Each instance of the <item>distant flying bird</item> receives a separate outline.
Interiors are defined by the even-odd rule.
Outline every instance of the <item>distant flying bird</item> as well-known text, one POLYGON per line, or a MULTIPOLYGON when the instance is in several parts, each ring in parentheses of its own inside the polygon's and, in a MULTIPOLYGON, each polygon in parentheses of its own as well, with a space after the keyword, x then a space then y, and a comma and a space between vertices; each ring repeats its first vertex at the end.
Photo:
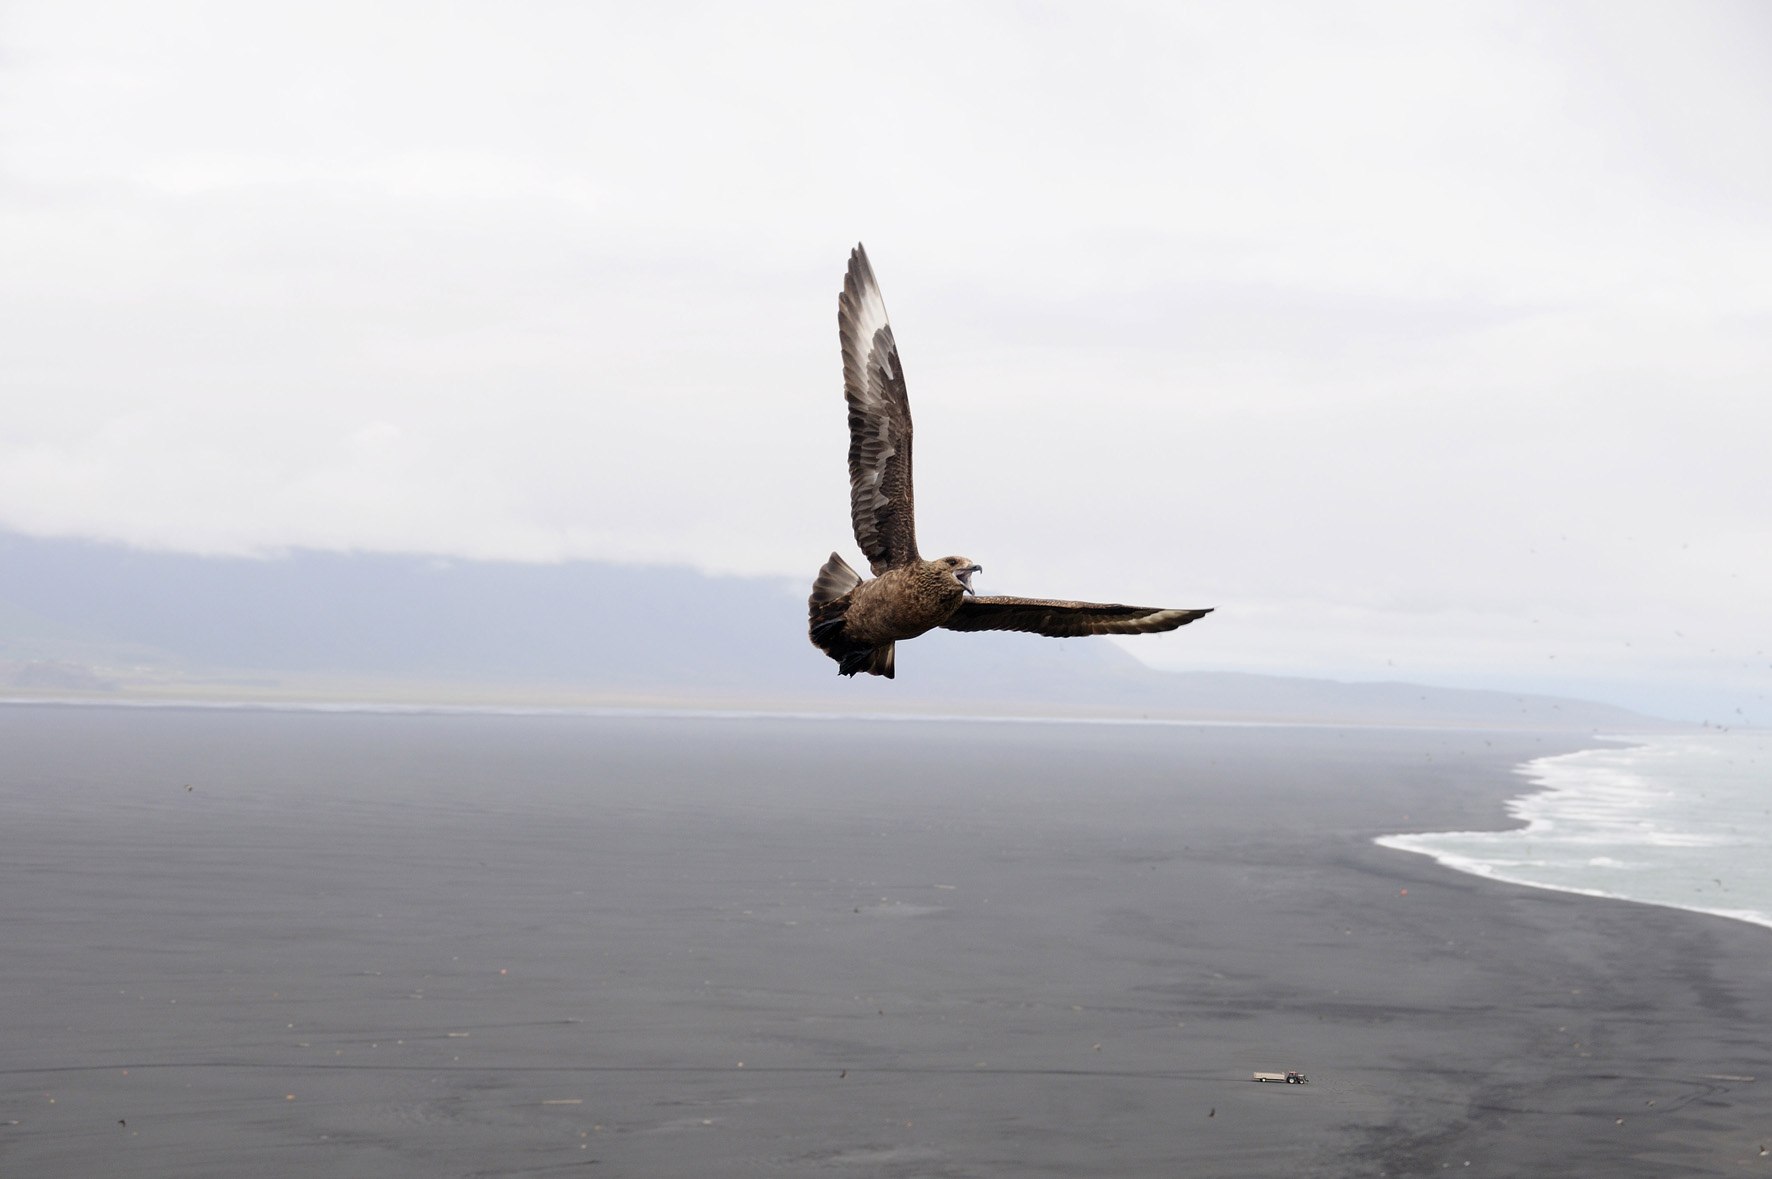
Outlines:
POLYGON ((955 631, 1012 630, 1057 637, 1170 631, 1206 615, 1210 609, 1171 609, 1026 598, 975 596, 970 579, 983 568, 966 556, 923 560, 915 540, 912 471, 912 424, 899 355, 880 291, 863 247, 853 250, 839 304, 839 324, 850 435, 849 461, 852 528, 875 577, 865 581, 834 551, 817 576, 809 602, 811 641, 839 664, 839 673, 848 677, 860 672, 894 678, 894 642, 916 637, 938 626, 955 631))

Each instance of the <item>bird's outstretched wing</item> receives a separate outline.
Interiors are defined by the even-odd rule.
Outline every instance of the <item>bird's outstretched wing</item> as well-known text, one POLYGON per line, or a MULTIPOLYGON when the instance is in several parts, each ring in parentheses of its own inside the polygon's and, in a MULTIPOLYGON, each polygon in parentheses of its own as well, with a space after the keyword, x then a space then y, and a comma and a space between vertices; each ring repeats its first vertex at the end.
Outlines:
POLYGON ((1028 632, 1054 637, 1151 633, 1173 630, 1210 613, 1211 609, 1174 609, 996 596, 966 597, 956 612, 940 626, 957 631, 1003 630, 1028 632))
POLYGON ((883 300, 864 249, 858 244, 852 253, 839 303, 839 325, 850 436, 849 463, 853 531, 875 574, 919 559, 915 538, 912 473, 912 424, 902 369, 883 300))

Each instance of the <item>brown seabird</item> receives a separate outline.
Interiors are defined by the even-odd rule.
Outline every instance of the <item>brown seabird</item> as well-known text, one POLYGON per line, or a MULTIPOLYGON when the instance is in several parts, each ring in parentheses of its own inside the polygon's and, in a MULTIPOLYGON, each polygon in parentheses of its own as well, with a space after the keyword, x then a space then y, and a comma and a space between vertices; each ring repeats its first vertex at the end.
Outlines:
POLYGON ((858 244, 852 253, 839 303, 839 325, 851 441, 848 455, 853 531, 875 577, 865 581, 835 551, 818 574, 809 601, 811 641, 839 664, 839 673, 894 676, 894 643, 940 627, 956 631, 1011 630, 1057 637, 1161 632, 1175 629, 1208 614, 1210 609, 1169 609, 1070 601, 975 595, 970 579, 983 568, 965 556, 923 560, 915 540, 911 451, 912 428, 903 371, 881 294, 864 249, 858 244))

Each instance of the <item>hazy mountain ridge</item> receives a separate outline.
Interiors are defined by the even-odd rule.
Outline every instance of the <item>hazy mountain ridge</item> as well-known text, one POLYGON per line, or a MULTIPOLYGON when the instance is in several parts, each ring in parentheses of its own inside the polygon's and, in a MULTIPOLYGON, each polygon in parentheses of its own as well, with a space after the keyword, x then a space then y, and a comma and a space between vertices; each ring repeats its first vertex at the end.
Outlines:
POLYGON ((16 695, 262 694, 311 697, 359 696, 547 701, 635 698, 834 709, 916 708, 1404 723, 1630 728, 1659 723, 1613 706, 1534 695, 1214 672, 1158 672, 1108 641, 936 632, 915 641, 915 661, 897 681, 843 680, 805 638, 805 587, 784 579, 713 577, 678 568, 643 568, 593 562, 535 565, 382 554, 299 552, 276 558, 217 558, 143 551, 89 542, 0 534, 0 687, 16 695))

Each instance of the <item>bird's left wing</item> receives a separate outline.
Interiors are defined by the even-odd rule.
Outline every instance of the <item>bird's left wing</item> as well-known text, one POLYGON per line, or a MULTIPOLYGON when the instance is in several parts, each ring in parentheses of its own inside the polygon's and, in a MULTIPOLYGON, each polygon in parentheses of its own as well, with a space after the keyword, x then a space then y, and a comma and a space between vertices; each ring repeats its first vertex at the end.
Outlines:
POLYGON ((912 471, 912 425, 902 367, 879 287, 863 248, 858 244, 852 253, 839 303, 839 326, 851 442, 848 457, 853 531, 875 574, 919 560, 915 536, 912 471))
POLYGON ((956 612, 941 626, 958 631, 1006 630, 1027 632, 1054 637, 1073 637, 1095 635, 1153 633, 1173 630, 1210 613, 1211 609, 1174 609, 996 596, 966 597, 956 612))

